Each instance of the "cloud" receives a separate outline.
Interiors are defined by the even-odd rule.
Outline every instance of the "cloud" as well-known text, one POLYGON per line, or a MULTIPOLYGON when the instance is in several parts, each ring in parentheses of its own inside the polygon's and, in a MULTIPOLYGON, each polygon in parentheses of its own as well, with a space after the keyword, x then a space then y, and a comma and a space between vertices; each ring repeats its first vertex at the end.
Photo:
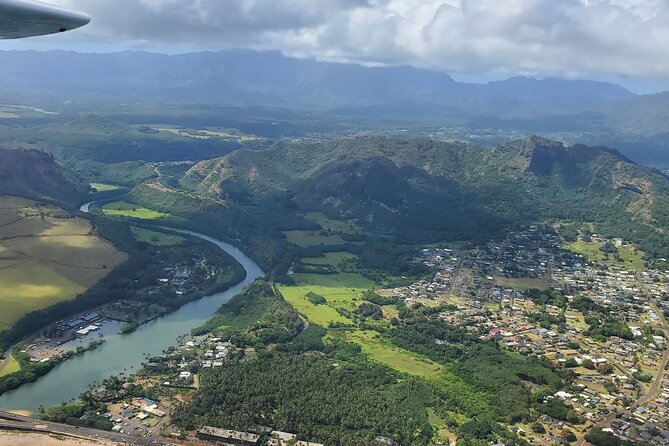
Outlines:
POLYGON ((88 27, 71 35, 69 39, 153 48, 163 47, 198 49, 251 48, 280 50, 289 55, 368 64, 407 64, 459 72, 600 77, 604 76, 626 76, 669 80, 669 3, 665 0, 113 0, 50 0, 55 3, 89 12, 94 20, 88 27))

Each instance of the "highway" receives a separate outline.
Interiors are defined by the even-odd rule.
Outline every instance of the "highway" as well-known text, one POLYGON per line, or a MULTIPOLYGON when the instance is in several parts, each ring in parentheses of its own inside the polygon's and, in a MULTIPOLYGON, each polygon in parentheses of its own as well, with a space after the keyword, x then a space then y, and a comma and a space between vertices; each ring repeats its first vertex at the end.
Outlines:
POLYGON ((120 444, 131 446, 153 446, 169 444, 151 437, 147 438, 135 437, 128 435, 93 429, 48 422, 30 417, 22 416, 7 412, 0 411, 0 430, 19 431, 25 431, 48 434, 58 434, 77 438, 93 440, 104 440, 116 442, 120 444))

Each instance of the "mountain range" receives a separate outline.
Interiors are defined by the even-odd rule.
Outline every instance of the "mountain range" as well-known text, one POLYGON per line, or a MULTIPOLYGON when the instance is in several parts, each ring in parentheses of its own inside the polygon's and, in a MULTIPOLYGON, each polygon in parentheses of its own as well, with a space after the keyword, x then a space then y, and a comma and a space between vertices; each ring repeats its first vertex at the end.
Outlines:
POLYGON ((37 91, 59 96, 70 95, 77 97, 109 97, 161 102, 178 101, 203 104, 272 106, 329 109, 344 107, 415 103, 448 106, 458 109, 464 106, 529 103, 560 105, 600 104, 634 97, 632 93, 617 85, 602 82, 549 79, 540 80, 522 77, 484 84, 457 83, 446 73, 406 67, 372 67, 289 58, 275 52, 231 51, 168 55, 140 52, 125 52, 109 54, 85 54, 61 51, 43 52, 2 51, 0 55, 0 65, 13 68, 0 72, 0 88, 37 91))

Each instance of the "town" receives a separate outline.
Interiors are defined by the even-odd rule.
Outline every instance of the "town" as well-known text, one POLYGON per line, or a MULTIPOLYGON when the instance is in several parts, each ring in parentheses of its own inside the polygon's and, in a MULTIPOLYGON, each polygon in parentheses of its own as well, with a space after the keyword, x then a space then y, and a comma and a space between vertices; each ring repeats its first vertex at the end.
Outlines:
MULTIPOLYGON (((441 320, 462 327, 484 339, 492 339, 508 350, 546 358, 555 364, 573 371, 574 385, 570 392, 560 391, 551 397, 563 400, 574 412, 573 422, 558 421, 545 414, 542 421, 546 432, 535 432, 519 427, 514 429, 535 443, 544 445, 565 443, 562 433, 566 427, 582 434, 594 426, 621 438, 656 445, 669 443, 669 350, 667 344, 669 337, 669 272, 660 269, 628 268, 615 261, 591 262, 583 255, 563 248, 559 236, 533 228, 526 231, 509 234, 503 241, 488 243, 484 248, 464 251, 441 248, 424 249, 418 260, 435 271, 434 276, 405 287, 385 290, 385 294, 404 299, 408 305, 442 306, 444 310, 438 316, 441 320)), ((606 241, 595 234, 586 236, 592 246, 610 246, 632 253, 634 248, 619 240, 606 241)))
MULTIPOLYGON (((567 249, 559 235, 539 227, 532 227, 475 249, 436 247, 421 249, 415 261, 423 264, 432 272, 423 279, 404 287, 376 290, 379 294, 403 300, 406 305, 437 307, 434 318, 462 328, 484 340, 490 340, 510 351, 544 358, 559 368, 569 370, 573 379, 570 387, 545 397, 545 404, 558 399, 570 409, 562 420, 543 413, 539 423, 510 425, 512 431, 536 445, 585 444, 585 434, 594 428, 621 438, 657 446, 669 443, 669 351, 667 344, 669 337, 669 271, 661 268, 662 261, 654 268, 641 266, 631 255, 636 249, 622 240, 606 240, 594 234, 580 235, 576 247, 596 247, 587 255, 567 249), (575 438, 565 438, 565 432, 576 432, 575 438)), ((170 347, 161 355, 147 358, 141 369, 131 376, 110 379, 92 390, 96 400, 105 403, 107 412, 97 415, 113 432, 147 438, 162 437, 176 443, 185 440, 191 444, 270 445, 322 446, 297 439, 296 434, 276 431, 270 426, 243 431, 207 426, 189 432, 171 425, 171 415, 178 406, 190 402, 200 386, 200 376, 203 371, 223 367, 228 360, 249 361, 258 355, 254 347, 240 345, 207 332, 182 336, 177 346, 170 347)), ((82 314, 58 327, 77 339, 105 331, 108 312, 82 314)), ((157 283, 183 286, 184 267, 164 272, 171 275, 157 283)), ((394 444, 391 440, 380 437, 377 444, 394 444)))

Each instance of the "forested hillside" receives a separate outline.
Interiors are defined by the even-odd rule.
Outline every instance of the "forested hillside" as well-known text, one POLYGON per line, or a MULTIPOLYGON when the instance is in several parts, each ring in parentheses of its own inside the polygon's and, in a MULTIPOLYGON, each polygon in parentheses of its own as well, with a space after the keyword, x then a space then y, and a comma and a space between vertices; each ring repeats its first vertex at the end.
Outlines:
POLYGON ((34 150, 14 150, 0 149, 0 195, 13 195, 38 200, 53 201, 66 204, 78 204, 79 199, 85 195, 89 187, 73 174, 56 163, 52 155, 34 150))
POLYGON ((510 226, 550 221, 592 223, 599 232, 637 242, 650 256, 665 256, 669 250, 666 233, 669 228, 669 180, 661 173, 634 163, 612 149, 577 145, 569 148, 559 143, 535 137, 488 149, 428 140, 401 140, 385 138, 362 137, 323 142, 281 142, 264 151, 240 150, 222 158, 201 162, 188 171, 182 182, 205 194, 243 205, 253 205, 271 199, 283 205, 276 211, 302 213, 317 211, 338 219, 354 219, 369 233, 394 237, 403 242, 430 242, 448 240, 481 241, 497 234, 510 226))

